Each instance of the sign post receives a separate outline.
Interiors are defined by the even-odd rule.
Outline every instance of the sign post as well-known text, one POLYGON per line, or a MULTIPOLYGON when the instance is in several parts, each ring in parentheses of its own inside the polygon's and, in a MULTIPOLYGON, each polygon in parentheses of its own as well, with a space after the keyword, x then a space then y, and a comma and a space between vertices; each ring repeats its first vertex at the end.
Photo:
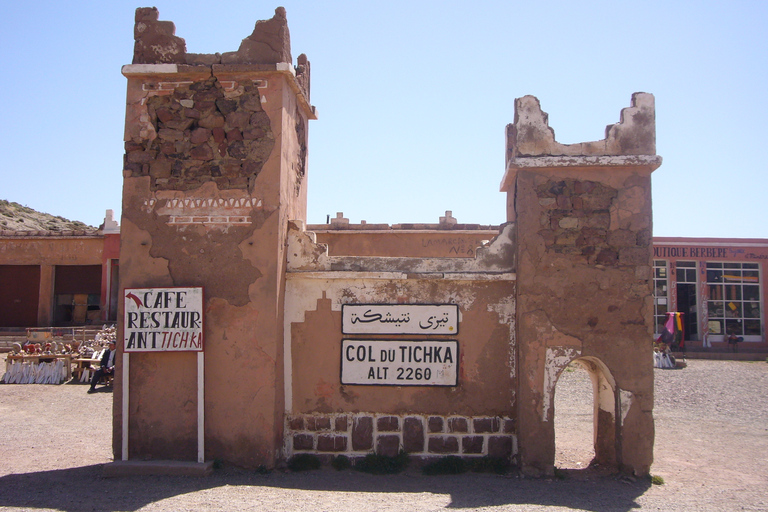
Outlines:
POLYGON ((122 460, 128 461, 129 389, 129 355, 133 352, 197 352, 197 399, 198 462, 204 462, 204 383, 203 312, 204 296, 202 287, 190 288, 126 288, 124 293, 123 353, 122 440, 122 460))

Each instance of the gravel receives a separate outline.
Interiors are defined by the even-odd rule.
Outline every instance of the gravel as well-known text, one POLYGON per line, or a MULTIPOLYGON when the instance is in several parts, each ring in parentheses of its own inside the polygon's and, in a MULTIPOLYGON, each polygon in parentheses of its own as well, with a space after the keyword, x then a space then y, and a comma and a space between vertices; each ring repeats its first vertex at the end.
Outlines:
POLYGON ((556 391, 557 462, 562 479, 526 479, 511 475, 471 474, 427 477, 413 468, 400 475, 379 476, 329 469, 300 473, 273 471, 267 475, 226 467, 205 478, 165 477, 135 477, 104 479, 100 477, 101 465, 111 460, 111 393, 108 389, 88 396, 86 385, 0 385, 0 510, 144 510, 151 511, 216 510, 419 511, 450 509, 509 511, 544 511, 587 510, 595 511, 666 510, 705 511, 768 510, 766 487, 768 483, 768 363, 744 362, 689 360, 686 370, 655 370, 656 392, 654 416, 656 420, 655 460, 651 473, 664 479, 664 485, 651 485, 650 481, 576 470, 587 465, 591 457, 591 386, 585 370, 564 371, 556 391))

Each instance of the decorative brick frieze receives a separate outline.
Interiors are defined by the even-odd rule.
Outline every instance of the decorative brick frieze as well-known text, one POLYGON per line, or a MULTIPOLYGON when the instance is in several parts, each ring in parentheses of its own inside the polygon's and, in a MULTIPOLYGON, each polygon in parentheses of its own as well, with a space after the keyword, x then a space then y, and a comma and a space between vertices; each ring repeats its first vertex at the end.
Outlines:
POLYGON ((289 416, 285 423, 285 453, 286 459, 298 452, 310 452, 320 456, 344 454, 348 456, 363 456, 372 452, 392 457, 402 450, 414 456, 424 458, 452 455, 467 456, 486 456, 509 458, 515 454, 516 441, 515 422, 511 417, 480 417, 421 415, 398 416, 389 414, 362 413, 356 414, 298 414, 289 416))

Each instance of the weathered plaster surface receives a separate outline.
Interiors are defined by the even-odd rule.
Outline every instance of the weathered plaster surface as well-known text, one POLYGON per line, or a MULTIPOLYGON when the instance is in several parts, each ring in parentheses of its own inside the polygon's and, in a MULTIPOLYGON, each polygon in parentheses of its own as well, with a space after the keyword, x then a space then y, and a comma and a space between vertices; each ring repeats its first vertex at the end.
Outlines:
MULTIPOLYGON (((440 230, 435 226, 426 226, 421 229, 406 229, 391 227, 387 225, 374 229, 329 229, 322 225, 311 225, 306 228, 316 233, 318 242, 329 245, 329 253, 338 256, 418 257, 425 258, 454 258, 458 257, 473 258, 478 247, 483 246, 498 235, 498 226, 494 229, 462 230, 440 230)), ((367 228, 368 224, 360 226, 367 228)))
POLYGON ((302 231, 300 224, 292 224, 288 241, 288 277, 286 295, 285 336, 287 409, 290 414, 376 412, 400 415, 415 414, 481 414, 511 415, 514 401, 514 268, 510 256, 512 244, 510 226, 506 226, 498 237, 474 259, 374 258, 340 258, 329 256, 325 245, 315 243, 314 233, 302 231), (458 304, 460 308, 460 327, 458 335, 448 337, 458 340, 461 360, 459 386, 454 388, 401 388, 393 395, 391 387, 371 386, 342 386, 338 379, 341 361, 341 306, 348 303, 458 304), (448 274, 461 277, 445 279, 448 274))
POLYGON ((542 421, 551 422, 553 418, 550 412, 554 399, 555 388, 557 380, 562 372, 568 365, 571 361, 580 355, 580 350, 569 347, 547 347, 546 356, 544 385, 542 406, 542 421))
POLYGON ((652 459, 652 428, 651 311, 651 203, 650 172, 661 162, 655 155, 652 95, 638 94, 633 97, 633 106, 622 113, 622 122, 608 129, 605 141, 568 146, 557 144, 535 97, 518 99, 515 126, 510 130, 508 172, 503 186, 515 197, 510 203, 518 231, 517 306, 521 377, 518 400, 522 465, 536 471, 551 472, 554 430, 550 427, 552 392, 560 367, 577 356, 600 363, 592 371, 601 385, 602 374, 613 375, 615 391, 596 395, 597 449, 603 460, 612 458, 613 444, 623 448, 614 457, 621 466, 646 474, 652 459), (650 438, 651 442, 627 443, 627 435, 650 438), (622 409, 617 426, 614 396, 618 393, 622 409))
POLYGON ((631 106, 622 110, 619 123, 606 126, 606 139, 598 141, 566 145, 556 142, 554 131, 548 124, 548 114, 542 111, 539 100, 533 96, 525 96, 515 100, 515 122, 507 127, 509 153, 508 158, 532 156, 550 157, 557 156, 605 156, 656 155, 655 138, 655 101, 653 95, 645 93, 634 93, 632 97, 631 106))
POLYGON ((353 271, 381 272, 392 271, 423 274, 430 273, 509 273, 515 270, 515 230, 513 224, 504 224, 495 238, 485 246, 477 248, 475 258, 436 258, 329 256, 327 245, 315 244, 316 236, 299 231, 300 225, 290 233, 288 259, 289 269, 293 271, 353 271))
MULTIPOLYGON (((175 37, 172 23, 157 21, 157 9, 137 9, 134 64, 122 69, 128 80, 121 258, 121 283, 122 287, 203 286, 205 295, 205 458, 220 458, 243 466, 272 465, 282 445, 283 381, 282 305, 283 299, 286 219, 296 214, 301 219, 306 211, 306 122, 315 115, 308 103, 309 63, 304 56, 299 69, 292 69, 285 11, 279 8, 273 19, 257 23, 253 34, 244 40, 238 53, 205 56, 186 53, 183 40, 175 37)), ((129 451, 131 458, 195 459, 196 442, 196 367, 194 354, 131 354, 129 451), (154 439, 164 439, 166 448, 154 439)), ((114 452, 120 456, 121 385, 119 372, 115 392, 114 452)))
POLYGON ((100 237, 69 238, 63 239, 40 237, 11 237, 4 239, 0 247, 0 256, 3 260, 4 265, 101 265, 101 258, 104 239, 100 237))
MULTIPOLYGON (((374 411, 393 414, 402 414, 415 412, 450 414, 511 414, 513 379, 511 370, 504 362, 510 360, 510 351, 514 349, 512 326, 505 322, 502 316, 495 314, 489 306, 504 302, 513 285, 507 282, 450 282, 414 279, 400 280, 366 280, 350 281, 342 279, 310 280, 293 275, 289 280, 286 301, 286 318, 303 318, 303 322, 292 322, 290 333, 286 330, 286 345, 290 346, 291 366, 291 412, 335 412, 374 411), (460 365, 460 386, 456 388, 425 388, 403 389, 394 394, 391 387, 342 386, 339 382, 341 351, 341 305, 345 303, 370 303, 372 299, 380 303, 447 303, 456 302, 461 304, 461 325, 458 335, 448 337, 459 341, 460 365), (465 288, 472 288, 472 293, 466 293, 465 288), (311 298, 321 296, 313 303, 311 298)), ((423 339, 423 336, 412 336, 407 339, 423 339)))

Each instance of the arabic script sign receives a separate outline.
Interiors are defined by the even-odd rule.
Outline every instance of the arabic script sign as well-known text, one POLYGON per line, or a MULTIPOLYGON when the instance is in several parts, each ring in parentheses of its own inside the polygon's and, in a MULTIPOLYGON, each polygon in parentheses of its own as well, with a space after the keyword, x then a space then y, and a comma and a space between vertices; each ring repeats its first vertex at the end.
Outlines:
POLYGON ((458 333, 458 305, 453 304, 441 305, 372 305, 346 304, 342 307, 342 334, 449 334, 454 335, 458 333))
POLYGON ((454 340, 442 341, 350 340, 342 340, 341 367, 341 383, 345 385, 384 385, 407 386, 456 386, 458 382, 458 342, 454 340))
POLYGON ((203 351, 203 288, 146 288, 144 289, 125 289, 123 347, 126 352, 173 351, 203 351))

